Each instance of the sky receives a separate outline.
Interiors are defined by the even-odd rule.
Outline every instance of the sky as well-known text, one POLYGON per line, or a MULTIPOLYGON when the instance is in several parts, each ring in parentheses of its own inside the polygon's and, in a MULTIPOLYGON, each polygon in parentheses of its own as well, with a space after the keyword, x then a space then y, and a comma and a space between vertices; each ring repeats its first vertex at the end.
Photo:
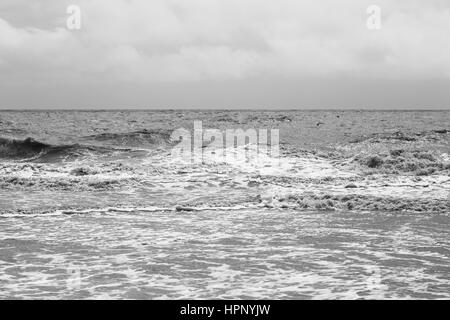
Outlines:
POLYGON ((324 108, 379 109, 450 109, 450 0, 150 0, 0 0, 0 109, 10 109, 171 108, 223 108, 306 109, 324 108), (80 19, 67 8, 72 5, 80 9, 80 19))

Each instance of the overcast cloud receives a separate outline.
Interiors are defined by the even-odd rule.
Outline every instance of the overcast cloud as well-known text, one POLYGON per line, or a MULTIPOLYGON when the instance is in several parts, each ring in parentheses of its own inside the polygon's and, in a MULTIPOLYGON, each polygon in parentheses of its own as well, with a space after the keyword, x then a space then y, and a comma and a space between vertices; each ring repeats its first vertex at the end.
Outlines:
POLYGON ((157 108, 174 107, 251 107, 308 108, 367 107, 450 108, 450 2, 446 0, 380 0, 376 1, 346 0, 303 1, 299 0, 45 0, 0 0, 0 108, 26 108, 153 107, 157 108), (377 4, 382 10, 382 29, 370 31, 366 26, 367 6, 377 4), (68 4, 76 4, 82 9, 81 30, 67 30, 66 25, 68 4))

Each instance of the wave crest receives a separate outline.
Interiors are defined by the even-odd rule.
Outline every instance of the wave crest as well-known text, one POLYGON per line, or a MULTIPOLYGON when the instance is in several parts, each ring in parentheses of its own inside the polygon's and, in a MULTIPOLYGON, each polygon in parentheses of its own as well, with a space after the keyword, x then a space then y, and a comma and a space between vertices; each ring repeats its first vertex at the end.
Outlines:
POLYGON ((106 144, 118 146, 145 147, 168 145, 170 145, 176 142, 171 139, 172 130, 164 129, 144 129, 142 130, 134 131, 130 132, 114 133, 109 132, 86 136, 82 138, 85 141, 89 141, 100 142, 106 144))
POLYGON ((76 158, 80 156, 91 154, 104 154, 113 150, 110 148, 91 146, 85 146, 77 144, 59 145, 52 145, 38 141, 30 137, 23 140, 4 138, 0 137, 0 159, 15 160, 28 160, 42 162, 54 162, 62 160, 68 160, 76 158))

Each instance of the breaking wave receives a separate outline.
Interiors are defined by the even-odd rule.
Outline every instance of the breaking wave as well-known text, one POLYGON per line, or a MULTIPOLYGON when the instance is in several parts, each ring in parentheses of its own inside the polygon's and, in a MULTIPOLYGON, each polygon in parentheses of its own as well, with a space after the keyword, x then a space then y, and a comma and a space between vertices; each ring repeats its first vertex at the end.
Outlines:
POLYGON ((53 145, 41 142, 31 138, 27 138, 23 140, 4 138, 0 138, 0 159, 9 160, 17 160, 43 162, 53 162, 65 160, 72 160, 81 156, 106 154, 115 150, 113 149, 105 147, 75 144, 61 145, 53 145))

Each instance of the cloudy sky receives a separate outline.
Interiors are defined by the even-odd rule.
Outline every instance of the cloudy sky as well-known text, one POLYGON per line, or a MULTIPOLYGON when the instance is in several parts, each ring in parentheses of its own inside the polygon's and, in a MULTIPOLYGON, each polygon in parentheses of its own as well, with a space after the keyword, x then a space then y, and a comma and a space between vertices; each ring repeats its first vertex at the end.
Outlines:
POLYGON ((144 0, 0 0, 0 108, 382 108, 450 108, 450 1, 444 0, 144 0), (73 4, 81 8, 81 30, 67 29, 67 7, 73 4), (381 29, 373 30, 366 27, 371 15, 366 9, 373 4, 381 7, 381 29))

